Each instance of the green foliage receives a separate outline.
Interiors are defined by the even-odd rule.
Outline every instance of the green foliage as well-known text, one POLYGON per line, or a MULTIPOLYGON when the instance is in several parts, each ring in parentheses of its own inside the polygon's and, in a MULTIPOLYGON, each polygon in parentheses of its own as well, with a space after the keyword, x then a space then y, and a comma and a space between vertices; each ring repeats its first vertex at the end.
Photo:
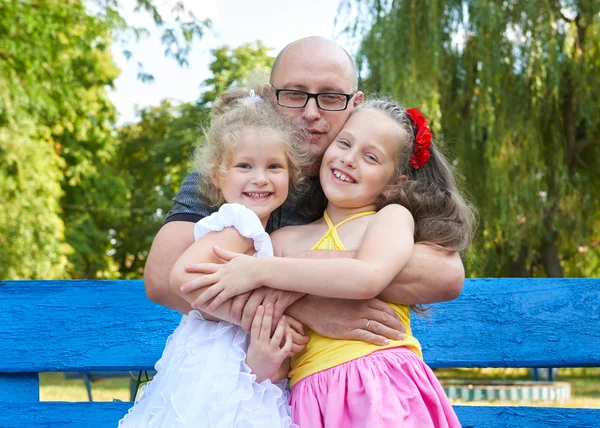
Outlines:
POLYGON ((105 86, 110 85, 117 74, 104 41, 110 40, 110 29, 106 23, 89 16, 82 3, 47 0, 36 2, 0 1, 0 86, 3 90, 0 108, 0 142, 2 146, 2 180, 7 186, 7 197, 3 197, 4 211, 11 214, 1 235, 7 238, 6 257, 0 276, 15 278, 52 278, 66 276, 70 269, 65 256, 74 254, 77 250, 65 239, 64 230, 68 228, 70 221, 61 219, 60 197, 69 198, 73 189, 85 181, 86 176, 94 169, 95 156, 106 150, 106 140, 110 138, 110 124, 114 119, 114 109, 107 99, 105 86))
POLYGON ((233 86, 248 79, 254 73, 267 75, 270 71, 271 66, 274 60, 268 53, 268 48, 259 41, 255 41, 257 42, 244 44, 236 48, 232 49, 226 45, 212 50, 212 54, 214 58, 209 68, 214 76, 204 81, 204 88, 206 88, 200 100, 201 104, 206 105, 215 100, 217 96, 233 86))
POLYGON ((159 107, 150 107, 140 111, 140 122, 122 127, 119 131, 119 142, 118 155, 114 160, 114 167, 125 181, 128 189, 126 202, 121 205, 122 210, 113 212, 113 218, 118 220, 113 228, 114 250, 114 257, 121 275, 126 278, 140 278, 143 272, 143 268, 154 237, 160 228, 166 214, 173 205, 172 199, 175 195, 181 183, 192 168, 190 157, 199 141, 200 129, 208 123, 209 110, 190 103, 175 106, 164 100, 159 107))
POLYGON ((445 141, 475 200, 480 216, 478 235, 470 251, 468 270, 471 276, 526 276, 599 275, 589 265, 598 266, 598 239, 600 204, 600 117, 597 113, 600 97, 600 3, 592 0, 546 2, 523 0, 500 2, 489 0, 438 0, 424 4, 415 0, 365 2, 349 0, 344 3, 361 20, 347 29, 361 40, 358 62, 361 68, 362 86, 370 92, 389 94, 408 105, 421 108, 432 121, 437 138, 445 141))
MULTIPOLYGON (((119 277, 118 266, 111 256, 113 237, 111 231, 121 220, 124 213, 113 208, 127 205, 127 181, 117 173, 113 160, 117 153, 115 125, 117 112, 108 98, 108 91, 119 74, 110 53, 115 38, 124 41, 126 33, 142 34, 141 29, 130 28, 119 13, 119 2, 112 0, 95 2, 51 0, 0 0, 0 191, 3 199, 0 214, 0 234, 3 250, 0 256, 0 278, 8 278, 119 277)), ((138 0, 139 7, 152 13, 156 23, 171 33, 165 39, 167 54, 184 64, 191 41, 201 35, 207 24, 187 15, 179 4, 173 25, 166 23, 149 0, 138 0)))

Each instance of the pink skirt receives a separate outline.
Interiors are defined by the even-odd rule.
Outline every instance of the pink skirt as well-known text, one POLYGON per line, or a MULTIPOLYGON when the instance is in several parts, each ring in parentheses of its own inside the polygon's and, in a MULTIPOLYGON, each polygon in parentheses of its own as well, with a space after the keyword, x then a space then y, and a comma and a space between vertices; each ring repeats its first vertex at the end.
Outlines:
POLYGON ((431 369, 410 350, 402 347, 382 350, 369 355, 308 376, 294 385, 291 398, 293 421, 302 428, 348 428, 412 427, 416 428, 439 427, 457 427, 461 426, 443 389, 431 369))

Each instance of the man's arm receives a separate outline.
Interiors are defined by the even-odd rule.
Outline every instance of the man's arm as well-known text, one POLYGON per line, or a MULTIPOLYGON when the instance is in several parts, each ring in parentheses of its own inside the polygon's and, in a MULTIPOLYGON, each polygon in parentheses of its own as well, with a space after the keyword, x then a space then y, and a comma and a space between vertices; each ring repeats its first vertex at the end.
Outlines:
POLYGON ((169 288, 169 278, 172 269, 178 259, 194 242, 193 232, 195 223, 213 212, 210 208, 208 202, 199 191, 199 176, 198 171, 194 169, 184 180, 174 199, 174 206, 169 212, 165 223, 159 231, 154 240, 144 270, 144 280, 147 297, 154 302, 186 314, 191 310, 190 304, 169 288))
POLYGON ((179 258, 194 242, 193 234, 194 226, 194 222, 178 221, 174 221, 165 224, 159 231, 154 240, 144 270, 144 282, 147 296, 151 301, 175 310, 183 314, 188 313, 191 309, 191 305, 171 289, 169 285, 169 278, 173 267, 179 258))
POLYGON ((415 244, 409 263, 404 268, 394 279, 390 285, 378 296, 382 300, 398 304, 410 305, 419 304, 428 304, 452 300, 459 296, 462 290, 465 276, 462 260, 457 252, 446 251, 427 244, 415 244))

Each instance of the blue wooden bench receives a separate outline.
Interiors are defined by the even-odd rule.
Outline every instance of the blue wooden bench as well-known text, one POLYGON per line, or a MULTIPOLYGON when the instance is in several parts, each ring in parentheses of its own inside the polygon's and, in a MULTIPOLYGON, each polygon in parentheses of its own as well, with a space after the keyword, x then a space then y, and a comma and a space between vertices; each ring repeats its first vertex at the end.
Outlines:
MULTIPOLYGON (((135 371, 151 369, 160 355, 167 337, 175 328, 181 316, 146 300, 142 281, 0 281, 0 427, 107 427, 114 426, 132 404, 127 402, 91 402, 93 403, 39 402, 39 372, 135 371)), ((462 295, 455 301, 433 306, 426 318, 413 317, 414 332, 421 341, 426 361, 432 367, 600 367, 600 279, 477 279, 467 281, 462 295)), ((600 409, 586 409, 486 406, 456 406, 456 412, 464 427, 584 427, 599 426, 600 409)))

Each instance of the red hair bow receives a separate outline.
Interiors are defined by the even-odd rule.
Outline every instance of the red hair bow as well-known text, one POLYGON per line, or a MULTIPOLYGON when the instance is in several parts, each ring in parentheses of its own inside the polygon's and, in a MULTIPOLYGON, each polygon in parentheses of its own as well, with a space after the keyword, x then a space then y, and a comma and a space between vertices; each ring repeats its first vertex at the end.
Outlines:
POLYGON ((406 111, 411 118, 416 128, 416 134, 413 154, 410 160, 410 166, 414 169, 423 168, 430 158, 430 151, 432 136, 431 131, 429 127, 429 123, 418 109, 413 108, 406 111))

